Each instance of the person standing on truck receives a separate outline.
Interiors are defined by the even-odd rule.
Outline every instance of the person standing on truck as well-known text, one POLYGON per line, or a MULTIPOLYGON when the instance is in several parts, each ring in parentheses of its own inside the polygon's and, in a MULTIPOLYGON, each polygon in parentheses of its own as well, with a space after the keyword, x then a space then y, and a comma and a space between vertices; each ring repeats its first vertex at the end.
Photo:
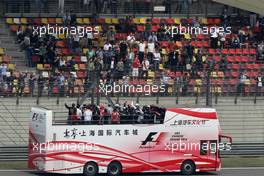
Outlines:
POLYGON ((82 120, 83 113, 82 112, 81 108, 79 104, 77 104, 76 115, 77 115, 77 119, 75 120, 79 121, 77 123, 82 120))
POLYGON ((117 109, 118 108, 115 108, 112 113, 111 116, 111 124, 120 124, 120 115, 117 109))
POLYGON ((71 124, 69 125, 73 124, 73 123, 77 118, 77 109, 75 104, 73 102, 71 107, 66 104, 68 103, 65 103, 65 106, 68 110, 68 124, 71 124))
POLYGON ((92 117, 93 113, 90 107, 89 106, 85 106, 84 109, 84 114, 83 112, 84 120, 84 124, 86 125, 91 124, 92 121, 92 117))

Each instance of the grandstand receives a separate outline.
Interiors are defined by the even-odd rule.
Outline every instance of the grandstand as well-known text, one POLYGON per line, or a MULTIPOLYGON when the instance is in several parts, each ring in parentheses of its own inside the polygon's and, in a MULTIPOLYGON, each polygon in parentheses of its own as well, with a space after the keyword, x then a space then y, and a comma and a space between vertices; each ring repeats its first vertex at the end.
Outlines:
POLYGON ((121 2, 109 4, 101 9, 92 0, 92 4, 81 4, 83 1, 65 1, 64 6, 53 1, 47 1, 39 6, 26 0, 18 1, 11 0, 1 2, 3 6, 3 16, 0 20, 0 84, 1 108, 1 119, 8 119, 1 122, 1 129, 7 130, 5 134, 1 134, 1 145, 25 145, 27 141, 27 116, 30 106, 39 105, 46 106, 59 111, 66 110, 60 105, 67 101, 77 101, 83 96, 88 96, 90 101, 94 104, 94 97, 100 98, 99 86, 100 80, 105 84, 151 85, 165 85, 165 92, 151 92, 149 96, 144 92, 131 91, 127 93, 111 93, 111 96, 120 101, 126 97, 135 97, 135 101, 151 103, 155 101, 164 106, 172 107, 171 101, 178 100, 182 106, 196 106, 209 105, 214 106, 219 110, 220 118, 223 128, 228 134, 233 135, 236 142, 254 142, 250 138, 255 136, 255 142, 263 142, 263 113, 264 77, 264 18, 256 13, 254 17, 249 11, 228 6, 212 1, 197 0, 190 4, 180 4, 177 0, 165 1, 148 4, 143 1, 135 1, 140 4, 125 4, 121 2), (99 32, 81 36, 64 34, 44 35, 34 34, 34 29, 49 26, 54 27, 89 27, 99 32), (189 27, 198 27, 210 29, 214 27, 231 27, 231 33, 218 32, 216 38, 209 34, 192 34, 188 33, 173 35, 167 32, 176 26, 182 26, 184 31, 189 27), (143 59, 149 60, 149 67, 143 69, 144 65, 143 59), (242 122, 237 125, 237 131, 230 126, 238 121, 242 122), (248 122, 247 117, 255 119, 254 123, 248 122), (212 103, 212 95, 215 95, 216 102, 212 103), (139 58, 139 65, 134 61, 139 58), (251 100, 255 100, 256 105, 252 104, 251 100), (155 50, 150 47, 154 43, 155 50), (19 127, 14 129, 13 124, 19 127), (240 104, 235 106, 233 102, 240 104), (254 130, 254 126, 259 126, 254 130))

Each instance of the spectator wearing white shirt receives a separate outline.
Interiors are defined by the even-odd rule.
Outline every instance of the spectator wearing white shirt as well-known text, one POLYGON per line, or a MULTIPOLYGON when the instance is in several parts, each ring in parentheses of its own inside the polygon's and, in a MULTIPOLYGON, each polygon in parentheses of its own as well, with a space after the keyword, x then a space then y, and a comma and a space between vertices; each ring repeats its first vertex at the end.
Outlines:
POLYGON ((140 61, 141 63, 144 59, 144 57, 146 46, 145 42, 142 40, 141 39, 139 45, 138 43, 139 49, 138 57, 140 61))
POLYGON ((153 56, 154 67, 154 71, 157 71, 159 68, 160 61, 161 59, 161 55, 158 49, 155 49, 154 53, 153 54, 154 58, 153 56))
POLYGON ((107 41, 105 44, 103 49, 105 50, 103 51, 108 51, 110 47, 111 49, 112 47, 112 45, 107 41))
POLYGON ((134 43, 136 39, 135 38, 134 34, 132 33, 130 33, 127 37, 127 41, 130 46, 134 43))
POLYGON ((84 107, 84 113, 83 111, 84 120, 84 124, 91 124, 92 120, 93 113, 92 112, 90 108, 88 107, 84 107))
POLYGON ((155 47, 155 43, 151 40, 150 40, 147 45, 148 55, 147 53, 148 61, 149 59, 150 63, 153 63, 153 58, 154 56, 153 55, 155 47))
POLYGON ((81 108, 80 110, 80 106, 81 105, 77 104, 76 114, 77 116, 77 120, 81 120, 83 115, 82 112, 81 108))
POLYGON ((148 61, 147 57, 145 57, 142 63, 142 78, 144 78, 144 76, 147 80, 148 76, 148 73, 150 65, 149 61, 148 61))
POLYGON ((213 28, 209 31, 211 32, 210 43, 211 48, 217 49, 215 48, 217 48, 218 40, 218 36, 217 27, 216 26, 212 27, 213 28))

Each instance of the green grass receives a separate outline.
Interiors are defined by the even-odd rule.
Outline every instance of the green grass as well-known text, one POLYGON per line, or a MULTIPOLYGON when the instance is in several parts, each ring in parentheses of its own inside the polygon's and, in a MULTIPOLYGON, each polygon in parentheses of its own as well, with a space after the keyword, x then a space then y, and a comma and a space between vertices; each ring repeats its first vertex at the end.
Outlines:
MULTIPOLYGON (((242 157, 234 157, 232 158, 222 158, 222 167, 264 167, 264 157, 246 158, 247 157, 240 158, 242 157)), ((27 166, 27 162, 25 161, 0 161, 0 169, 28 169, 27 166)))
POLYGON ((28 169, 27 165, 27 161, 0 161, 0 169, 12 169, 10 170, 14 169, 18 169, 19 170, 24 169, 28 169))
POLYGON ((264 167, 264 157, 246 158, 248 157, 233 157, 231 158, 222 158, 222 167, 264 167))

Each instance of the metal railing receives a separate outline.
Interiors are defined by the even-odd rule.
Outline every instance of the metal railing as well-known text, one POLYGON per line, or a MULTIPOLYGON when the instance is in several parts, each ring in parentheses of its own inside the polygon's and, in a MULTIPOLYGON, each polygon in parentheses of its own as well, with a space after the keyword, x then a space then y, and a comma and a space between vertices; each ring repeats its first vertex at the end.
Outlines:
MULTIPOLYGON (((221 151, 221 157, 224 158, 233 156, 246 157, 259 157, 264 156, 264 143, 233 143, 232 146, 232 150, 230 151, 221 151)), ((0 161, 26 161, 28 158, 28 150, 27 146, 7 146, 5 147, 0 147, 0 161)))

